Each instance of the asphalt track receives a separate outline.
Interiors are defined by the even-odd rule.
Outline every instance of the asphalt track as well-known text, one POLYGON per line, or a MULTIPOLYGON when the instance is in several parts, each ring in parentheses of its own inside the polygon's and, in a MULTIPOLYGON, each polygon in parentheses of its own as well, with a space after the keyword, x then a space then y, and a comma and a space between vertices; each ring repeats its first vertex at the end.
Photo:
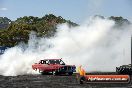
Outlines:
MULTIPOLYGON (((132 88, 132 84, 131 83, 127 84, 120 84, 122 83, 116 84, 110 84, 106 83, 98 84, 79 84, 76 78, 76 74, 75 74, 72 76, 63 76, 65 75, 61 76, 46 75, 42 75, 39 74, 35 75, 27 75, 11 76, 1 76, 0 74, 0 88, 132 88)), ((101 74, 103 73, 98 73, 101 74)))

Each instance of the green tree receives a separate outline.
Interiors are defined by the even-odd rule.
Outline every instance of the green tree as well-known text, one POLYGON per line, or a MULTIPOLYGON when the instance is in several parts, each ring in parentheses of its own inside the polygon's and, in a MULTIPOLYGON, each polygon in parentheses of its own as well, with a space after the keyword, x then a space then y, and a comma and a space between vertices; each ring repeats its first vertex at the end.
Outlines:
POLYGON ((56 31, 56 26, 59 24, 63 23, 67 23, 72 26, 76 26, 78 25, 74 23, 69 20, 66 20, 64 19, 60 16, 58 16, 58 17, 52 14, 47 14, 41 18, 32 16, 26 16, 18 18, 16 19, 18 20, 12 21, 9 19, 8 18, 4 18, 4 21, 3 18, 0 18, 1 20, 0 22, 3 23, 8 23, 8 27, 7 25, 4 29, 3 27, 4 30, 0 30, 0 46, 14 46, 20 43, 20 42, 24 42, 27 43, 29 38, 29 35, 31 31, 35 31, 38 37, 50 37, 54 36, 54 35, 56 31))
POLYGON ((125 25, 130 24, 130 20, 129 22, 128 20, 123 18, 124 17, 119 16, 121 17, 116 17, 113 16, 109 17, 109 19, 114 20, 117 26, 121 26, 125 25))

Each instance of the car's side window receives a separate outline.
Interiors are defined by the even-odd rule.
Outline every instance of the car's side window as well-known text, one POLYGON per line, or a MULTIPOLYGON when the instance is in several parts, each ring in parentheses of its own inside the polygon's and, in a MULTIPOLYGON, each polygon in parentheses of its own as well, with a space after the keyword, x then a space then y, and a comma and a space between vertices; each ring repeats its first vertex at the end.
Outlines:
POLYGON ((41 59, 41 64, 46 64, 46 61, 42 60, 41 59))
POLYGON ((49 62, 50 61, 45 61, 45 64, 48 64, 49 62))

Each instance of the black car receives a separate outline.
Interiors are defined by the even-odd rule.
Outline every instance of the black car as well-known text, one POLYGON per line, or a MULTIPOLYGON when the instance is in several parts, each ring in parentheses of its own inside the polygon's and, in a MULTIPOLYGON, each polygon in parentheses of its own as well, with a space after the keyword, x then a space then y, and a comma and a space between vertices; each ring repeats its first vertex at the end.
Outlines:
POLYGON ((123 65, 119 67, 116 67, 116 72, 119 74, 127 74, 132 75, 132 68, 131 64, 127 65, 123 65))

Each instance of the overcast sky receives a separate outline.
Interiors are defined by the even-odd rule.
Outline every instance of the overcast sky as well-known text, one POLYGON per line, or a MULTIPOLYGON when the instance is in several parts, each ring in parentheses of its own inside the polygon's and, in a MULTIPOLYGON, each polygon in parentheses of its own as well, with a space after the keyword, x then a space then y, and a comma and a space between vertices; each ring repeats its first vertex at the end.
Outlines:
POLYGON ((13 20, 14 20, 19 17, 28 16, 36 16, 41 17, 45 15, 46 14, 53 14, 59 16, 61 16, 66 19, 69 20, 74 21, 72 22, 80 23, 84 21, 91 16, 96 15, 101 15, 106 17, 113 16, 121 16, 128 19, 132 21, 132 0, 0 0, 0 16, 8 17, 9 18, 13 20))

